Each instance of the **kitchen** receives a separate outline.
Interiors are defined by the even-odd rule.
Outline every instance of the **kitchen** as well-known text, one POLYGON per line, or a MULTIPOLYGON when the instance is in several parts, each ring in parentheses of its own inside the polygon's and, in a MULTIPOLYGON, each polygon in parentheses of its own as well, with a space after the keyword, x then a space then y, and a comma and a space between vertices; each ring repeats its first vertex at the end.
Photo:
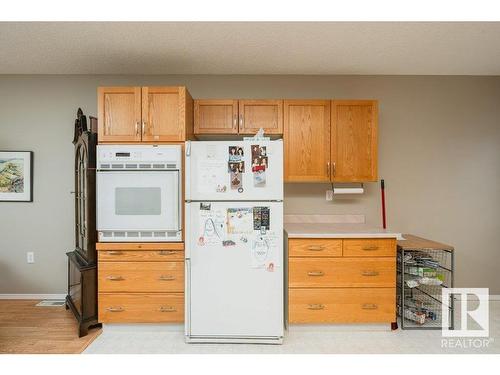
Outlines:
MULTIPOLYGON (((486 169, 494 170, 498 87, 494 77, 404 76, 188 75, 63 76, 2 77, 3 88, 11 93, 1 108, 19 131, 1 133, 7 150, 21 144, 35 152, 34 203, 41 206, 35 215, 40 247, 59 249, 53 252, 38 253, 25 286, 7 273, 4 294, 63 294, 67 275, 66 252, 74 250, 74 197, 72 126, 76 109, 82 107, 89 125, 91 115, 96 117, 97 149, 110 150, 108 156, 96 153, 96 208, 121 214, 96 216, 96 323, 103 323, 102 332, 87 349, 87 353, 136 352, 148 341, 126 348, 116 343, 123 332, 139 338, 146 329, 172 335, 169 349, 157 346, 167 352, 210 352, 210 346, 198 346, 196 340, 205 335, 189 334, 187 311, 210 316, 233 328, 251 320, 248 315, 234 322, 217 315, 236 297, 222 301, 210 311, 203 299, 190 300, 188 278, 197 278, 186 266, 194 254, 187 248, 211 250, 211 239, 200 235, 200 218, 211 218, 220 203, 224 214, 246 219, 235 227, 252 225, 250 233, 238 233, 225 221, 224 233, 234 235, 218 242, 216 250, 242 249, 245 235, 250 253, 255 235, 279 235, 280 224, 284 229, 282 259, 255 269, 263 275, 283 276, 282 301, 274 297, 281 332, 275 335, 277 345, 263 347, 261 333, 249 333, 255 345, 221 344, 220 351, 279 352, 295 345, 297 352, 315 352, 296 343, 315 330, 316 344, 365 330, 367 341, 381 333, 397 338, 413 333, 403 330, 397 307, 397 246, 403 234, 410 233, 456 247, 456 286, 495 286, 494 266, 487 261, 494 253, 488 243, 495 239, 494 221, 490 220, 495 203, 495 184, 484 184, 486 169), (134 188, 145 189, 141 199, 122 189, 120 173, 163 175, 160 192, 141 185, 142 179, 129 179, 134 188), (32 130, 8 107, 23 98, 45 118, 41 129, 32 130), (160 211, 162 227, 146 220, 135 220, 132 227, 119 219, 140 207, 143 213, 158 212, 158 197, 170 199, 168 215, 160 211), (175 146, 175 154, 160 157, 133 154, 135 149, 175 146), (275 178, 281 180, 279 196, 246 197, 254 190, 267 191, 275 178), (385 209, 388 230, 383 230, 381 180, 385 180, 385 209), (254 212, 256 207, 268 207, 281 200, 283 214, 271 210, 254 212), (197 175, 215 185, 213 196, 202 190, 208 185, 197 181, 197 175), (479 209, 489 220, 463 220, 469 211, 476 217, 479 209), (188 162, 198 144, 202 161, 188 162), (51 221, 40 216, 51 211, 59 215, 51 221), (474 226, 474 236, 466 233, 467 226, 474 226), (41 276, 49 266, 54 275, 41 276), (136 165, 138 170, 128 171, 126 164, 136 165), (269 230, 261 218, 270 217, 269 230), (479 118, 476 131, 469 125, 479 118), (44 100, 46 86, 52 89, 44 100), (52 161, 59 172, 48 167, 52 161), (263 138, 255 135, 263 128, 263 138), (215 180, 208 175, 211 166, 215 180), (123 200, 124 206, 111 206, 123 200), (256 218, 262 222, 254 227, 256 218)), ((212 299, 232 293, 231 286, 204 276, 206 272, 254 270, 246 257, 232 270, 223 267, 200 271, 200 295, 212 299)), ((2 221, 7 245, 24 254, 24 249, 34 248, 11 223, 2 221)), ((249 316, 262 300, 248 288, 240 300, 249 316)), ((6 212, 16 219, 22 206, 4 205, 6 212)), ((356 342, 343 349, 333 346, 323 350, 355 351, 356 342)), ((207 340, 220 343, 220 330, 207 340)), ((207 227, 207 234, 216 233, 216 225, 207 227)), ((410 352, 411 339, 401 345, 410 352)), ((372 340, 366 351, 377 351, 372 340)))

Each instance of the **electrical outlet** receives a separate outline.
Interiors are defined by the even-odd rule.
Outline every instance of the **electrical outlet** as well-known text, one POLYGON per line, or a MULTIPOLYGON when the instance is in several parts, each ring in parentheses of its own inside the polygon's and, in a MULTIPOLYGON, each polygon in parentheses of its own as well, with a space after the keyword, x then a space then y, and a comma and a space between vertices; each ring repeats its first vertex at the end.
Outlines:
POLYGON ((34 252, 27 252, 27 263, 34 263, 35 261, 34 256, 34 252))
POLYGON ((326 193, 326 201, 332 201, 333 199, 333 190, 327 190, 326 193))

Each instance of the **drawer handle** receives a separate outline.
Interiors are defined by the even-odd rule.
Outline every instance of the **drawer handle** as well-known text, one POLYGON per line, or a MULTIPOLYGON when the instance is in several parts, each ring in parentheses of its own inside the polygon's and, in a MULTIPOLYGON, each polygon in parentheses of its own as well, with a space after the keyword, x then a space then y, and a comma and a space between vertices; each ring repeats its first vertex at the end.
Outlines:
POLYGON ((159 311, 162 312, 176 312, 177 310, 176 308, 172 306, 165 307, 161 306, 159 311))
POLYGON ((163 281, 170 281, 175 280, 175 276, 169 275, 161 275, 158 279, 158 280, 163 281))
POLYGON ((110 255, 121 255, 124 253, 121 251, 108 251, 107 254, 110 255))
POLYGON ((324 248, 324 246, 308 246, 308 248, 307 249, 311 251, 322 251, 324 248))
POLYGON ((166 256, 175 254, 175 251, 169 250, 162 250, 158 251, 158 254, 162 256, 166 256))
POLYGON ((308 304, 308 307, 306 307, 310 310, 322 310, 326 307, 322 304, 308 304))
POLYGON ((308 276, 324 276, 324 272, 322 271, 310 271, 306 274, 308 274, 308 276))
POLYGON ((373 251, 378 249, 380 247, 376 246, 366 246, 368 247, 363 247, 362 250, 367 251, 373 251))
POLYGON ((362 274, 362 276, 378 276, 379 274, 379 272, 377 271, 363 271, 362 274))
POLYGON ((106 279, 112 281, 121 281, 125 279, 121 276, 117 276, 111 275, 109 276, 107 276, 106 279))
POLYGON ((378 305, 376 304, 363 304, 362 307, 362 309, 367 310, 374 310, 378 308, 378 305))
POLYGON ((112 312, 122 312, 125 310, 121 307, 110 307, 106 309, 107 311, 112 312))

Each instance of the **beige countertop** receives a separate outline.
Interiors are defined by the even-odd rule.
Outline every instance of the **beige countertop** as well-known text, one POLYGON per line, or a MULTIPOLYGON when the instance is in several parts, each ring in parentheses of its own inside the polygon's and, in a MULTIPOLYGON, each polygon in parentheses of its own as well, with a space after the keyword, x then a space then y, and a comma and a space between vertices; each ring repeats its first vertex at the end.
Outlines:
POLYGON ((295 223, 285 223, 284 228, 287 233, 289 238, 391 238, 402 239, 401 233, 399 233, 386 229, 379 228, 362 223, 295 223))

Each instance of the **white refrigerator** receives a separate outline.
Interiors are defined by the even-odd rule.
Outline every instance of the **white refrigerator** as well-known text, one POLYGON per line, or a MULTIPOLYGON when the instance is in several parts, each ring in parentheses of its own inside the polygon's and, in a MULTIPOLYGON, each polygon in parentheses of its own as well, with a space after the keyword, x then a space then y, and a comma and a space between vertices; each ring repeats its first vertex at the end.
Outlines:
POLYGON ((283 145, 281 140, 273 141, 196 141, 186 143, 185 195, 186 199, 185 212, 185 255, 186 259, 185 328, 186 342, 268 343, 273 344, 282 344, 284 329, 284 314, 283 197, 283 145))

